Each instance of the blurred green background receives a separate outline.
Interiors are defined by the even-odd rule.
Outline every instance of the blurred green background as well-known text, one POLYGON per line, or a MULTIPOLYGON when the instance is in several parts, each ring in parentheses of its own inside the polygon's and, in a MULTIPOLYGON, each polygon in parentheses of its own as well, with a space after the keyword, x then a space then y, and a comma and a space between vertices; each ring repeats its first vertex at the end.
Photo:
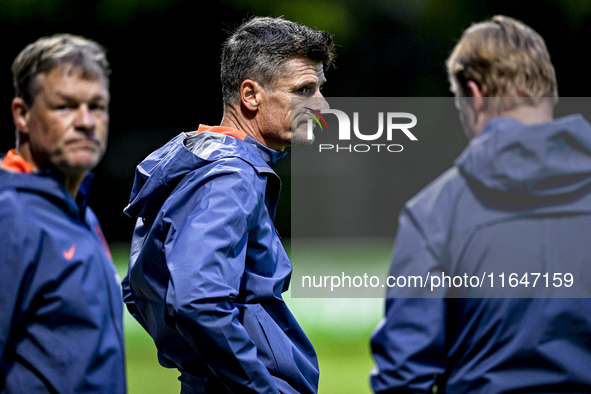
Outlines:
MULTIPOLYGON (((129 242, 134 222, 121 213, 128 200, 135 166, 148 154, 181 132, 195 130, 201 124, 218 125, 222 117, 221 86, 219 79, 219 60, 221 46, 230 31, 252 15, 279 16, 333 33, 337 47, 336 67, 329 70, 323 92, 326 97, 450 97, 444 62, 463 30, 473 23, 497 14, 505 14, 524 21, 545 38, 557 73, 560 96, 587 96, 591 86, 587 45, 591 36, 591 0, 234 0, 213 0, 205 2, 190 0, 0 0, 0 105, 0 123, 4 132, 0 134, 0 153, 15 146, 10 104, 13 94, 10 67, 17 54, 29 43, 44 35, 67 32, 92 38, 107 48, 112 71, 111 77, 110 134, 107 154, 96 169, 90 203, 100 219, 108 242, 129 242)), ((391 213, 397 214, 406 200, 452 164, 452 158, 404 169, 411 181, 390 201, 391 213)), ((277 170, 284 181, 277 222, 278 230, 285 237, 290 237, 290 164, 288 159, 281 162, 277 170)), ((435 150, 458 153, 457 137, 425 148, 424 158, 433 158, 435 150)), ((438 130, 434 129, 420 141, 435 140, 438 130)), ((334 222, 334 232, 346 229, 340 222, 334 222)))

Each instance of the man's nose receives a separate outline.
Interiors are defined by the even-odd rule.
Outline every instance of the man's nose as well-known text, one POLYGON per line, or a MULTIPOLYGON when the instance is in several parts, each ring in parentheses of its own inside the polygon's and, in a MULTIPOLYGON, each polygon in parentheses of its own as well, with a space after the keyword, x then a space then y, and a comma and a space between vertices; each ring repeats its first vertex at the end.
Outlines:
POLYGON ((310 107, 311 107, 318 110, 325 109, 329 109, 330 107, 328 103, 322 94, 320 90, 318 90, 314 95, 311 100, 310 107))
POLYGON ((84 104, 79 106, 76 113, 75 123, 75 127, 77 128, 86 130, 93 129, 96 124, 96 120, 94 115, 90 109, 87 104, 84 104))

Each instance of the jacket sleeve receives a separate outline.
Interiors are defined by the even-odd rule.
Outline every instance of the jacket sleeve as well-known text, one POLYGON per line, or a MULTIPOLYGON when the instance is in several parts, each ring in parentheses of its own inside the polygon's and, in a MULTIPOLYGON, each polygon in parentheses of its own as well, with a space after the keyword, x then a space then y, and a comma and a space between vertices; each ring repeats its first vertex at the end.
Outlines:
POLYGON ((128 311, 145 330, 148 331, 148 328, 136 305, 134 300, 132 296, 129 281, 129 273, 124 278, 121 283, 122 293, 122 298, 125 305, 128 311))
MULTIPOLYGON (((375 393, 431 393, 439 375, 445 373, 445 326, 446 306, 445 298, 387 298, 385 316, 372 335, 371 344, 375 365, 370 378, 371 385, 375 393)), ((414 274, 434 269, 440 266, 437 256, 426 241, 422 231, 406 209, 401 215, 392 260, 391 275, 398 276, 402 273, 411 272, 407 268, 411 267, 414 274)), ((393 292, 389 291, 388 296, 392 297, 393 292)), ((396 293, 397 296, 405 293, 396 293)))
POLYGON ((22 216, 17 204, 11 200, 15 197, 5 194, 0 196, 0 239, 2 243, 2 253, 0 253, 0 304, 2 308, 0 315, 0 359, 5 360, 5 352, 15 344, 11 342, 19 321, 26 310, 23 303, 29 293, 35 266, 35 257, 39 247, 33 243, 30 233, 34 233, 33 229, 24 230, 26 215, 22 216))
MULTIPOLYGON (((129 263, 128 272, 121 282, 122 296, 123 301, 128 311, 145 330, 149 333, 148 327, 137 306, 131 292, 130 281, 130 274, 133 264, 137 257, 137 252, 139 249, 137 244, 141 244, 143 237, 136 237, 135 234, 132 240, 131 251, 132 255, 130 256, 129 263)), ((134 233, 137 233, 142 219, 138 217, 134 233)), ((146 231, 144 228, 142 231, 146 231)))
MULTIPOLYGON (((245 266, 246 252, 250 229, 258 225, 258 213, 264 203, 262 192, 256 190, 257 175, 251 167, 244 170, 228 169, 208 174, 205 182, 199 181, 199 186, 189 194, 194 203, 190 212, 180 212, 172 213, 170 228, 164 247, 170 278, 166 299, 167 310, 181 334, 231 392, 248 393, 279 393, 268 370, 258 358, 256 347, 239 320, 239 312, 234 302, 239 293, 245 266)), ((188 204, 178 203, 179 211, 188 204)))

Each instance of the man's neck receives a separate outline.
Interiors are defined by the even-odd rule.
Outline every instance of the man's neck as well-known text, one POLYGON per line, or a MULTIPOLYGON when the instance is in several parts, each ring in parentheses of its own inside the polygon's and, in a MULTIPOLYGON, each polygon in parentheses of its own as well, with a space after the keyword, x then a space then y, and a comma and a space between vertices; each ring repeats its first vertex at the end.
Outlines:
MULTIPOLYGON (((56 169, 52 172, 58 176, 59 180, 64 186, 66 190, 75 201, 81 185, 88 173, 79 174, 73 175, 65 174, 56 169)), ((19 144, 16 151, 25 161, 31 165, 32 171, 34 173, 40 172, 44 167, 40 166, 38 162, 34 158, 27 144, 19 144)))
POLYGON ((469 140, 480 134, 482 131, 492 118, 497 117, 505 117, 514 119, 526 125, 531 125, 549 122, 553 120, 553 104, 548 100, 542 100, 537 106, 521 105, 509 110, 494 112, 486 110, 478 112, 476 116, 472 118, 472 122, 468 122, 468 126, 465 130, 469 140))
POLYGON ((546 100, 542 100, 542 102, 536 106, 522 105, 514 108, 510 110, 501 112, 498 116, 509 117, 514 119, 526 125, 531 125, 549 122, 553 120, 553 106, 546 100))
POLYGON ((249 114, 243 114, 241 110, 231 106, 226 106, 221 124, 219 125, 226 127, 232 127, 242 131, 259 143, 271 149, 282 151, 288 146, 276 146, 273 140, 265 139, 258 124, 255 116, 248 116, 249 114))
POLYGON ((244 132, 258 142, 265 145, 263 137, 254 124, 254 118, 249 119, 236 112, 239 111, 233 107, 226 107, 224 112, 224 116, 221 122, 220 126, 231 127, 240 130, 244 132))

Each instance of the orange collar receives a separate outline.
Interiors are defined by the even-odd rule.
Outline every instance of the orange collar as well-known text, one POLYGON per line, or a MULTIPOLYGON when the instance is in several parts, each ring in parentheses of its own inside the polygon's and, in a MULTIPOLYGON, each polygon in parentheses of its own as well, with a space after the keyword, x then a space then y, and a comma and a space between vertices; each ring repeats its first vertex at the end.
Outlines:
POLYGON ((244 132, 235 128, 222 126, 209 126, 201 124, 200 123, 197 133, 206 132, 206 131, 218 133, 230 136, 244 141, 247 136, 248 135, 244 132))
POLYGON ((0 164, 0 168, 8 171, 17 172, 32 173, 33 169, 30 163, 29 163, 19 155, 17 154, 15 149, 11 149, 6 155, 0 164))

